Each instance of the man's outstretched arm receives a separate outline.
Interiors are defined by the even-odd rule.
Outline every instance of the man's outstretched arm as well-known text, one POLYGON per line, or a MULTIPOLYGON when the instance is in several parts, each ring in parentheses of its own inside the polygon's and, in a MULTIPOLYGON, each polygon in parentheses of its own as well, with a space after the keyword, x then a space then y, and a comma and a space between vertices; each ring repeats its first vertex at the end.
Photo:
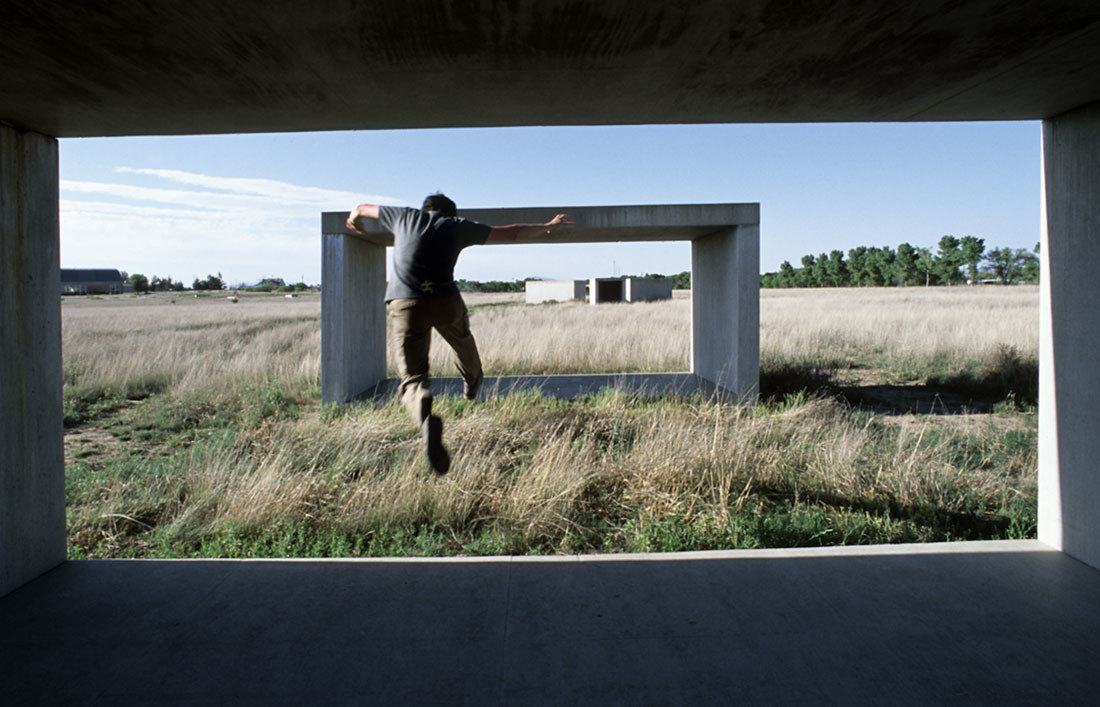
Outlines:
POLYGON ((360 219, 365 218, 377 219, 379 215, 379 206, 372 204, 360 204, 351 210, 347 219, 346 224, 347 228, 363 235, 367 235, 366 230, 360 225, 360 219))
POLYGON ((497 243, 530 240, 542 235, 548 235, 561 226, 570 225, 574 223, 566 214, 557 214, 554 218, 543 224, 515 224, 504 226, 493 227, 486 242, 490 244, 497 243))

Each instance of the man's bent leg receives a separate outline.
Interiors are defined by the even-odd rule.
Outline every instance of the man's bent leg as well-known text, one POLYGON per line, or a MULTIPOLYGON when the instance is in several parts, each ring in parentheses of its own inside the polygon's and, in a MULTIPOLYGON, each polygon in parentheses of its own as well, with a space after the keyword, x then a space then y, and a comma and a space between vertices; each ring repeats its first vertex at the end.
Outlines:
POLYGON ((436 323, 436 328, 454 351, 456 366, 465 382, 465 394, 468 399, 475 399, 483 379, 483 371, 476 343, 469 326, 468 311, 461 297, 455 297, 449 300, 436 323))
POLYGON ((419 427, 430 410, 430 387, 429 356, 431 337, 431 320, 421 301, 414 299, 397 299, 387 303, 387 309, 391 320, 393 336, 397 346, 396 356, 400 383, 399 395, 415 424, 419 427))

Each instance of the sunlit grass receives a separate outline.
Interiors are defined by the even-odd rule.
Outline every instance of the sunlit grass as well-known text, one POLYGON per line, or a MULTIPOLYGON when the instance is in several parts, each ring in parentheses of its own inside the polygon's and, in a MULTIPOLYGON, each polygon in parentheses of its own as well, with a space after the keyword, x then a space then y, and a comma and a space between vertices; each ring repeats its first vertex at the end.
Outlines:
MULTIPOLYGON (((822 397, 800 393, 747 408, 696 398, 644 399, 617 391, 567 403, 527 393, 474 403, 446 397, 438 401, 455 467, 442 479, 428 474, 416 432, 397 403, 322 409, 319 403, 319 297, 244 297, 236 305, 221 298, 66 299, 63 309, 70 546, 73 557, 553 553, 662 550, 1015 537, 1033 534, 1035 498, 1035 415, 1012 413, 956 420, 928 417, 883 418, 822 397)), ((802 370, 808 365, 880 367, 888 376, 957 374, 989 364, 1008 347, 1021 359, 1034 356, 1037 300, 1034 288, 913 290, 767 291, 762 292, 762 355, 766 368, 802 370)), ((513 297, 470 297, 471 319, 489 374, 604 371, 668 371, 688 369, 690 300, 682 295, 675 301, 642 305, 522 305, 513 297)), ((436 371, 448 375, 447 351, 437 351, 436 371)))

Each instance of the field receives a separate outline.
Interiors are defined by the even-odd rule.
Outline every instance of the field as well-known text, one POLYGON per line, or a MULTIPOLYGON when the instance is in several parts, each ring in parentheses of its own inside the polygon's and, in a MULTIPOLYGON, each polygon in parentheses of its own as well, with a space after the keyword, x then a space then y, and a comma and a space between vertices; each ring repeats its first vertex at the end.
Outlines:
MULTIPOLYGON (((67 505, 71 557, 322 556, 615 552, 1034 537, 1036 506, 1037 289, 1028 287, 766 290, 761 295, 761 403, 746 408, 697 397, 647 399, 613 390, 571 402, 526 393, 473 403, 449 397, 436 401, 455 462, 450 475, 435 479, 426 470, 415 429, 398 403, 322 408, 319 387, 319 296, 245 295, 235 304, 217 296, 167 295, 63 299, 67 505)), ((672 302, 629 305, 522 305, 522 295, 467 296, 487 374, 688 370, 690 295, 679 292, 672 302)), ((438 375, 455 375, 445 347, 435 342, 432 369, 438 375)))

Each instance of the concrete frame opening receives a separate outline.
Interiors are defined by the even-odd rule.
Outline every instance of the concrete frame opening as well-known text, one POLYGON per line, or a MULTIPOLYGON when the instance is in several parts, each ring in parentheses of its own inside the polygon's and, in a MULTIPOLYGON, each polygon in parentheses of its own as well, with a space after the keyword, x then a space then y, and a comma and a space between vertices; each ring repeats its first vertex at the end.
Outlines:
POLYGON ((594 279, 595 287, 593 303, 623 302, 623 284, 622 280, 616 279, 609 280, 603 279, 594 279))
MULTIPOLYGON (((661 374, 624 374, 487 378, 484 389, 508 390, 534 386, 549 394, 568 396, 592 392, 609 385, 659 394, 668 392, 714 394, 746 401, 754 400, 759 386, 759 204, 713 204, 485 209, 462 210, 460 216, 488 224, 539 222, 556 213, 570 213, 576 224, 538 241, 544 243, 584 243, 642 241, 690 241, 692 253, 691 373, 661 374)), ((348 231, 345 226, 346 213, 322 213, 322 402, 338 403, 391 394, 397 382, 386 379, 385 250, 394 241, 391 233, 380 230, 375 221, 365 237, 348 231)), ((436 387, 437 393, 452 393, 448 388, 436 387)))

